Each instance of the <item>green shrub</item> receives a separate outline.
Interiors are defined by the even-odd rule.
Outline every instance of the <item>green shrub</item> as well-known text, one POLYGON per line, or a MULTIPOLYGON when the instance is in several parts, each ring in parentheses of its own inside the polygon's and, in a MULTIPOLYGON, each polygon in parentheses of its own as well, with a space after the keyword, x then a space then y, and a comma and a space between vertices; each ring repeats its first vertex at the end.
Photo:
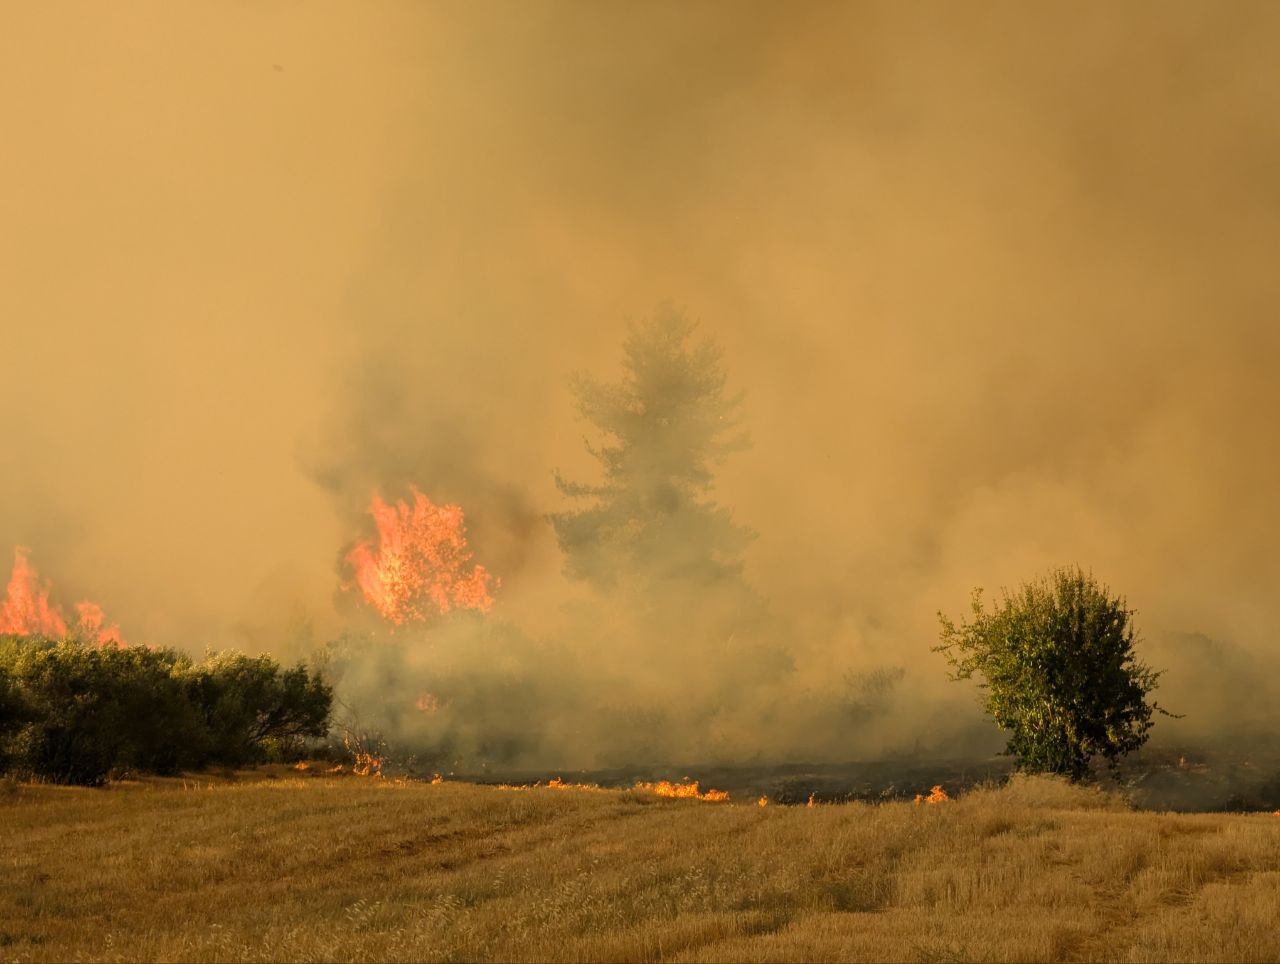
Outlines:
POLYGON ((174 650, 141 647, 101 648, 82 642, 9 637, 0 641, 0 766, 13 773, 62 783, 99 784, 113 774, 132 772, 169 773, 217 762, 235 766, 263 758, 265 747, 322 735, 327 727, 332 692, 320 678, 300 666, 284 671, 269 657, 250 658, 236 654, 216 654, 198 665, 174 650))
POLYGON ((1139 661, 1134 651, 1137 636, 1127 604, 1078 568, 1063 568, 1024 586, 1015 594, 1006 593, 992 612, 984 610, 980 589, 973 592, 972 621, 956 624, 940 613, 942 643, 934 649, 944 654, 953 667, 952 679, 982 678, 982 704, 1000 728, 1010 733, 1007 749, 1023 772, 1058 773, 1079 780, 1088 774, 1091 760, 1099 754, 1113 766, 1119 757, 1140 747, 1147 740, 1154 712, 1165 712, 1146 699, 1160 676, 1139 661))
POLYGON ((285 757, 299 749, 306 739, 322 737, 327 733, 333 693, 321 677, 300 665, 283 671, 271 656, 252 657, 228 651, 208 655, 204 662, 187 670, 185 683, 192 702, 200 709, 208 741, 206 751, 210 761, 234 765, 261 760, 270 755, 285 757))

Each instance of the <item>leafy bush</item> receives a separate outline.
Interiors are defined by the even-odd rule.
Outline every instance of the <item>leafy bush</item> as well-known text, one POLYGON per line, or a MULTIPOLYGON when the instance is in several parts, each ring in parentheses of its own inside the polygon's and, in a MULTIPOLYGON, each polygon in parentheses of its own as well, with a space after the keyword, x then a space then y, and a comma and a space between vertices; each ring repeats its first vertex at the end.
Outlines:
POLYGON ((207 755, 211 761, 234 765, 263 758, 269 747, 284 753, 300 746, 306 738, 326 735, 332 703, 332 689, 319 677, 300 665, 283 671, 269 655, 254 657, 228 651, 209 655, 204 662, 186 671, 186 684, 193 703, 199 707, 207 736, 207 755))
POLYGON ((0 641, 0 767, 15 773, 64 783, 99 784, 114 773, 135 772, 170 773, 215 762, 238 766, 262 758, 267 743, 324 735, 332 694, 324 681, 301 666, 284 671, 269 657, 248 658, 237 654, 217 654, 196 665, 177 651, 142 647, 101 648, 82 642, 9 637, 0 641))
POLYGON ((1000 728, 1010 733, 1007 749, 1023 772, 1059 773, 1078 780, 1087 775, 1092 757, 1102 755, 1113 767, 1119 757, 1140 747, 1147 739, 1154 711, 1165 712, 1146 698, 1156 686, 1159 675, 1137 660, 1134 650, 1137 636, 1127 604, 1078 568, 1063 568, 1004 597, 991 613, 985 610, 980 589, 972 595, 972 621, 957 625, 940 613, 942 643, 934 649, 944 654, 953 667, 953 680, 982 676, 982 704, 1000 728))

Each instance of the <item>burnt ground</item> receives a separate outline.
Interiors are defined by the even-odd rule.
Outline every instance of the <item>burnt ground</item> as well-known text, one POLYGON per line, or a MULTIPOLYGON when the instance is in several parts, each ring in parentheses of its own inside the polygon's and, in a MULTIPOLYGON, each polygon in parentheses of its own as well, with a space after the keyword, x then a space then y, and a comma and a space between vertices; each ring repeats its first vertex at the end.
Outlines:
MULTIPOLYGON (((889 759, 859 762, 725 765, 714 764, 673 767, 645 766, 549 771, 496 768, 451 773, 449 778, 485 784, 531 784, 557 777, 568 782, 594 784, 610 788, 628 788, 641 781, 697 779, 703 789, 729 790, 732 799, 747 800, 763 796, 776 804, 801 805, 812 797, 817 803, 876 802, 911 799, 939 784, 951 795, 981 785, 997 785, 1006 781, 1014 770, 1007 756, 969 759, 889 759)), ((1125 793, 1139 808, 1164 811, 1195 812, 1273 811, 1280 808, 1280 746, 1269 745, 1246 752, 1153 746, 1129 758, 1113 775, 1101 766, 1095 780, 1104 788, 1125 793)))

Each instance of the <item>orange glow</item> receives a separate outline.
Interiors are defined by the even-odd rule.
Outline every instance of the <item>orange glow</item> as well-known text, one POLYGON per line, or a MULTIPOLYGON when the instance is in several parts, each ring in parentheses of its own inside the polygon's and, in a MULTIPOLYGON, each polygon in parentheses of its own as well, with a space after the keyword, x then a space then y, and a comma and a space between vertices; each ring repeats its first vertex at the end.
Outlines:
POLYGON ((106 621, 104 612, 98 604, 88 601, 82 601, 75 605, 79 620, 78 631, 81 635, 89 637, 99 646, 112 645, 118 648, 125 648, 125 643, 121 637, 118 625, 104 625, 106 621))
POLYGON ((600 786, 596 784, 589 784, 573 783, 567 782, 559 778, 554 778, 547 782, 548 788, 559 789, 574 790, 595 792, 601 790, 600 786))
POLYGON ((38 574, 28 561, 26 548, 18 547, 14 549, 14 565, 6 590, 4 602, 0 606, 0 632, 24 636, 39 635, 54 637, 66 637, 67 627, 59 607, 49 601, 50 585, 47 581, 41 588, 38 574))
POLYGON ((811 793, 808 798, 807 802, 806 807, 811 809, 816 807, 815 798, 815 794, 811 793))
POLYGON ((100 646, 112 645, 123 649, 125 645, 117 625, 107 625, 102 608, 96 603, 85 601, 75 604, 78 620, 74 632, 70 633, 62 608, 50 600, 51 585, 47 580, 42 584, 38 573, 27 558, 28 549, 15 547, 14 564, 0 608, 0 633, 22 636, 44 636, 54 638, 65 638, 69 635, 92 641, 100 646))
POLYGON ((760 796, 757 801, 757 806, 762 808, 769 805, 769 799, 765 796, 760 796))
POLYGON ((370 753, 357 751, 353 753, 352 772, 357 775, 382 777, 382 759, 370 753))
POLYGON ((375 494, 369 508, 377 531, 377 541, 361 541, 346 557, 355 572, 355 582, 367 603, 393 625, 424 621, 455 609, 486 611, 492 606, 491 584, 497 583, 483 565, 471 564, 472 554, 467 544, 463 510, 457 505, 437 506, 415 487, 412 505, 401 499, 390 505, 375 494))
POLYGON ((550 789, 587 791, 592 792, 599 792, 602 788, 596 784, 583 784, 566 782, 560 778, 553 778, 543 785, 540 781, 530 784, 499 784, 498 789, 508 791, 529 791, 543 788, 550 789))
POLYGON ((633 789, 647 791, 663 797, 696 799, 711 802, 727 801, 729 797, 728 792, 711 789, 700 793, 698 781, 679 783, 672 783, 668 781, 659 781, 653 783, 639 782, 634 785, 633 789))
POLYGON ((928 795, 916 794, 914 802, 917 804, 923 803, 930 804, 935 804, 945 802, 949 802, 951 799, 948 794, 944 791, 941 785, 935 785, 928 795))
POLYGON ((298 771, 308 771, 312 768, 310 762, 302 761, 295 764, 293 768, 298 771))
POLYGON ((444 783, 443 777, 438 773, 434 774, 430 782, 431 785, 439 785, 444 783))
POLYGON ((441 703, 437 697, 428 692, 423 694, 416 700, 415 707, 418 711, 429 714, 437 712, 441 707, 441 703))

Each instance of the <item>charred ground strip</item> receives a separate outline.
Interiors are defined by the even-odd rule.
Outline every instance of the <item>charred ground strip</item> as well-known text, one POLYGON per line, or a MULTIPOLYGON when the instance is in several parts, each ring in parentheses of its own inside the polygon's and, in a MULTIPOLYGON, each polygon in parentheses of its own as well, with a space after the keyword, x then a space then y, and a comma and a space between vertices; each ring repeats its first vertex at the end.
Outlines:
MULTIPOLYGON (((951 795, 979 787, 1005 784, 1015 769, 1007 756, 981 759, 887 760, 840 763, 789 763, 750 765, 707 764, 682 767, 643 766, 559 771, 553 774, 523 770, 491 770, 453 775, 449 778, 486 785, 532 786, 556 778, 613 789, 627 789, 641 782, 695 780, 704 788, 728 791, 732 800, 744 802, 763 797, 773 804, 795 806, 856 802, 871 803, 910 800, 940 784, 951 795)), ((1113 775, 1102 770, 1098 778, 1105 787, 1122 792, 1140 809, 1181 812, 1230 812, 1273 811, 1280 807, 1280 754, 1272 746, 1247 755, 1226 752, 1153 748, 1124 763, 1113 775)))

